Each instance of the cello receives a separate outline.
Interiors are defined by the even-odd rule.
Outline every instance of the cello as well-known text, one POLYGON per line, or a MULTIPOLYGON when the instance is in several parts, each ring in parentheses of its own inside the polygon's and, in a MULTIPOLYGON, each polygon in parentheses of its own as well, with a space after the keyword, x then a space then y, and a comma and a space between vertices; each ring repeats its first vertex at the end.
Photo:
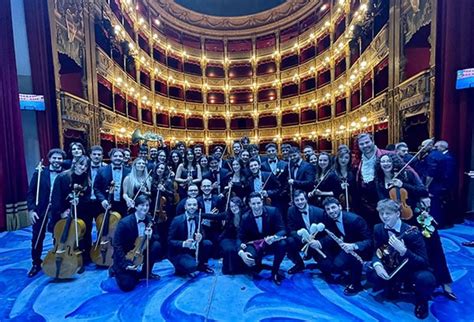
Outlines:
POLYGON ((82 252, 79 248, 79 240, 84 236, 86 228, 85 224, 82 220, 77 218, 77 205, 79 195, 83 187, 75 183, 72 191, 69 195, 71 206, 70 211, 67 218, 62 219, 57 222, 54 228, 54 236, 55 244, 52 250, 48 252, 42 265, 42 268, 46 275, 58 279, 65 279, 70 278, 82 268, 83 264, 82 252))
MULTIPOLYGON (((95 265, 108 267, 112 265, 113 261, 112 254, 113 256, 113 238, 117 225, 121 218, 121 215, 115 211, 109 211, 110 207, 106 209, 106 211, 98 216, 96 220, 96 226, 100 228, 95 245, 90 252, 90 256, 95 265)), ((108 190, 108 198, 109 204, 111 204, 115 187, 115 183, 112 181, 108 190)))

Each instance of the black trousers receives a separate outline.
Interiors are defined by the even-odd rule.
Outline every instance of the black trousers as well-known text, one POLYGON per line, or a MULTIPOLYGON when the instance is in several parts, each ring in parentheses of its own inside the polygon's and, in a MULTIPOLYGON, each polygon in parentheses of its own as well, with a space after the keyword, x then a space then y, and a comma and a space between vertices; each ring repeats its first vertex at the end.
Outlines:
POLYGON ((271 245, 265 244, 263 250, 257 251, 253 245, 247 245, 245 251, 250 253, 255 261, 256 265, 252 268, 257 271, 261 270, 262 262, 262 258, 267 254, 274 254, 274 258, 272 268, 272 273, 273 275, 278 273, 281 264, 286 254, 287 250, 287 244, 286 240, 282 240, 275 242, 271 245))
MULTIPOLYGON (((300 252, 304 244, 301 241, 301 239, 291 236, 286 239, 288 248, 287 253, 287 257, 296 265, 300 266, 304 266, 304 263, 301 257, 300 252)), ((308 254, 312 255, 311 248, 308 250, 308 254)))
POLYGON ((148 252, 146 250, 144 251, 145 261, 141 271, 121 270, 115 269, 115 276, 117 284, 120 289, 125 292, 132 291, 138 284, 140 279, 146 278, 146 271, 151 272, 155 262, 160 257, 162 252, 161 245, 158 241, 152 241, 148 252), (147 258, 147 253, 149 254, 147 258))
MULTIPOLYGON (((90 253, 92 242, 92 233, 93 221, 97 219, 98 215, 105 212, 99 201, 95 200, 91 200, 84 208, 83 206, 81 213, 78 214, 80 219, 84 221, 86 228, 84 236, 81 243, 81 249, 83 252, 83 258, 86 265, 90 260, 90 253)), ((98 226, 97 229, 101 229, 98 226)))
POLYGON ((428 301, 434 289, 436 284, 436 280, 434 276, 431 271, 427 270, 420 270, 412 272, 406 270, 405 266, 401 271, 390 280, 387 281, 381 278, 376 274, 375 270, 371 270, 367 273, 367 277, 368 281, 372 283, 376 289, 382 288, 388 291, 395 289, 403 282, 406 283, 410 283, 414 284, 415 300, 417 304, 423 302, 428 301))
POLYGON ((210 257, 215 259, 220 258, 219 239, 220 235, 222 232, 222 230, 218 223, 214 222, 216 221, 211 221, 211 225, 207 226, 203 225, 202 227, 203 227, 205 233, 206 239, 211 241, 212 243, 212 247, 210 257))
POLYGON ((241 259, 238 253, 240 246, 235 239, 222 239, 219 244, 221 253, 222 253, 223 259, 222 274, 227 275, 240 274, 246 271, 246 266, 241 259))
POLYGON ((452 283, 452 278, 449 269, 447 265, 445 254, 443 249, 438 231, 437 230, 433 233, 432 233, 430 238, 425 238, 425 243, 427 250, 430 265, 433 269, 433 272, 436 278, 437 285, 452 283))
POLYGON ((169 259, 175 268, 175 273, 178 275, 184 275, 192 273, 203 267, 207 262, 211 255, 213 245, 210 240, 201 240, 199 247, 198 262, 197 264, 195 256, 196 250, 186 248, 182 248, 179 254, 175 254, 169 259))
POLYGON ((49 218, 47 218, 42 230, 41 231, 41 226, 45 216, 40 216, 43 214, 37 214, 41 217, 32 225, 31 256, 33 265, 41 265, 42 261, 41 257, 43 250, 43 245, 48 224, 49 218), (38 239, 37 248, 35 245, 38 239))
POLYGON ((361 280, 363 266, 355 257, 341 250, 333 254, 327 253, 324 254, 328 257, 324 258, 318 254, 318 267, 324 274, 341 273, 348 271, 349 273, 350 284, 360 284, 361 280))

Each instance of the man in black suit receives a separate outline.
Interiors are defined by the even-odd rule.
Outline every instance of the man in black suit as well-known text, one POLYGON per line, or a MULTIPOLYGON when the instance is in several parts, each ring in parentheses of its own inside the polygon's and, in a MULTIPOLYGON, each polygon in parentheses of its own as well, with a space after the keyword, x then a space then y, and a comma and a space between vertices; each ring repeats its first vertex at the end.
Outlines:
POLYGON ((94 183, 94 193, 97 199, 101 204, 104 210, 111 207, 111 211, 116 211, 120 213, 123 218, 127 215, 127 207, 125 201, 123 200, 122 193, 123 180, 128 174, 130 170, 127 170, 123 165, 123 161, 124 157, 123 150, 114 147, 109 153, 111 164, 101 168, 96 177, 94 183), (108 197, 108 190, 112 181, 115 183, 113 196, 111 205, 109 204, 108 197))
POLYGON ((133 290, 141 279, 147 278, 160 279, 159 275, 152 273, 153 266, 155 262, 160 256, 162 248, 159 242, 159 237, 155 230, 153 232, 152 218, 149 214, 150 200, 147 196, 139 195, 135 202, 135 210, 134 214, 123 218, 119 221, 114 235, 113 244, 114 249, 112 270, 119 288, 123 291, 127 292, 133 290), (143 265, 137 265, 131 258, 127 258, 127 254, 134 249, 136 241, 139 236, 144 240, 146 248, 141 255, 143 256, 143 265))
POLYGON ((175 217, 172 222, 169 229, 168 240, 169 259, 175 268, 176 275, 187 275, 194 277, 197 270, 210 274, 214 271, 208 266, 207 262, 211 254, 212 248, 212 242, 203 238, 202 230, 198 231, 199 224, 198 221, 198 201, 194 198, 187 198, 185 206, 185 213, 175 217), (199 247, 198 252, 198 259, 196 262, 196 255, 197 247, 199 247))
POLYGON ((414 313, 417 318, 422 319, 428 317, 428 301, 436 285, 436 280, 429 267, 429 261, 424 242, 423 237, 417 229, 408 231, 411 227, 400 220, 400 203, 389 199, 383 199, 378 202, 377 206, 377 210, 382 223, 377 224, 374 228, 374 245, 376 249, 384 245, 390 245, 392 251, 399 257, 401 261, 408 259, 406 264, 394 277, 390 279, 387 269, 378 257, 374 255, 372 262, 373 271, 369 272, 368 276, 368 280, 375 284, 374 288, 384 288, 387 295, 392 298, 397 295, 399 286, 402 282, 414 284, 415 298, 416 304, 414 313))
POLYGON ((342 243, 341 245, 328 235, 324 236, 313 244, 312 247, 321 249, 327 257, 320 260, 318 266, 325 276, 331 280, 332 278, 332 273, 342 273, 349 271, 349 282, 344 291, 344 295, 354 295, 362 290, 361 279, 363 265, 352 253, 358 254, 362 258, 369 259, 372 253, 372 236, 366 222, 362 217, 350 212, 343 212, 339 200, 333 197, 328 197, 322 202, 325 210, 324 224, 327 230, 328 230, 341 239, 342 243))
MULTIPOLYGON (((213 217, 217 216, 223 209, 223 203, 224 199, 222 197, 212 194, 212 185, 210 179, 203 179, 201 183, 201 189, 202 195, 197 198, 198 205, 198 209, 201 209, 203 216, 209 219, 202 219, 202 227, 205 233, 206 238, 211 241, 213 245, 212 254, 212 258, 218 258, 219 246, 219 237, 222 232, 222 220, 213 220, 213 217)), ((218 219, 223 219, 221 218, 215 218, 218 219)))
POLYGON ((299 189, 308 192, 313 190, 315 183, 315 176, 316 178, 315 169, 307 162, 302 160, 299 148, 293 146, 290 150, 290 171, 288 183, 294 189, 299 189))
POLYGON ((199 195, 199 188, 195 183, 188 185, 187 192, 187 197, 180 200, 176 207, 176 214, 181 214, 185 212, 185 208, 186 200, 189 198, 197 198, 199 195))
POLYGON ((263 201, 261 194, 257 192, 252 192, 249 196, 249 202, 250 210, 242 217, 239 232, 239 238, 242 242, 238 254, 246 265, 253 268, 257 271, 261 270, 261 262, 264 255, 268 253, 273 253, 274 257, 271 276, 272 281, 277 285, 281 285, 282 276, 279 275, 279 271, 280 265, 285 256, 287 248, 287 244, 285 240, 278 240, 279 237, 283 237, 286 233, 282 218, 277 208, 262 205, 263 201))
POLYGON ((280 182, 286 182, 286 174, 288 169, 287 162, 277 159, 277 147, 275 143, 270 143, 265 146, 267 158, 261 163, 261 171, 271 172, 279 178, 280 182))
MULTIPOLYGON (((308 204, 306 192, 300 190, 296 190, 293 195, 294 206, 291 206, 288 211, 288 225, 289 236, 287 240, 288 246, 288 257, 295 265, 287 271, 290 274, 294 274, 304 270, 305 266, 299 252, 303 246, 302 238, 296 233, 301 229, 306 229, 309 233, 311 224, 322 223, 324 218, 322 209, 308 204)), ((316 252, 311 246, 308 250, 308 255, 316 260, 316 252)))
POLYGON ((267 199, 267 197, 272 199, 272 203, 275 207, 276 205, 275 201, 278 199, 280 192, 280 184, 275 176, 270 172, 265 172, 261 171, 261 166, 260 161, 256 158, 251 158, 249 163, 249 167, 251 175, 249 179, 249 187, 251 192, 256 192, 261 193, 262 197, 267 199))
POLYGON ((209 172, 203 176, 203 179, 207 179, 211 181, 212 185, 212 193, 219 195, 224 192, 224 187, 227 186, 230 176, 230 171, 226 170, 225 168, 219 167, 219 163, 221 160, 215 157, 209 157, 208 161, 209 163, 209 172))
POLYGON ((27 197, 27 202, 29 218, 32 225, 32 246, 31 250, 32 266, 28 273, 28 277, 34 277, 41 269, 41 256, 43 249, 43 243, 45 236, 50 209, 51 194, 55 179, 62 170, 62 163, 66 156, 65 152, 60 149, 51 149, 48 154, 49 167, 37 168, 32 177, 28 188, 27 197), (38 180, 39 170, 41 171, 39 183, 38 180), (36 203, 37 191, 38 193, 38 203, 36 203))

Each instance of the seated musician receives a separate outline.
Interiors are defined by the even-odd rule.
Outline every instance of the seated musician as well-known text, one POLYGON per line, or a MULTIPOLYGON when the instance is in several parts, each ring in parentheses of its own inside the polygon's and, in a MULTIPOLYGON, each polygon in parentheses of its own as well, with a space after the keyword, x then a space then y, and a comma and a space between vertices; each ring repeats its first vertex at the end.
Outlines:
POLYGON ((386 295, 390 298, 395 298, 398 292, 401 283, 407 283, 414 284, 415 298, 415 316, 420 319, 425 319, 428 315, 428 301, 435 286, 436 280, 429 267, 429 262, 423 238, 421 234, 417 229, 413 230, 410 226, 402 222, 400 218, 400 205, 398 202, 388 199, 378 201, 377 208, 382 223, 378 224, 374 227, 374 245, 376 250, 385 245, 389 245, 391 250, 390 257, 394 258, 398 257, 400 262, 406 259, 409 259, 404 266, 391 279, 388 270, 394 268, 382 263, 385 262, 374 255, 372 263, 374 270, 368 273, 368 280, 375 284, 374 289, 380 288, 384 288, 386 295), (406 231, 410 228, 410 232, 406 231))
POLYGON ((344 295, 352 295, 356 294, 362 290, 361 281, 362 270, 363 266, 361 260, 370 258, 372 247, 372 236, 365 220, 361 217, 351 212, 343 212, 339 200, 333 197, 329 197, 324 200, 323 204, 325 212, 324 223, 327 230, 335 235, 336 238, 327 235, 315 242, 313 247, 320 248, 327 258, 320 258, 318 265, 324 276, 332 281, 332 273, 344 274, 344 272, 349 272, 348 284, 344 291, 344 295))
MULTIPOLYGON (((312 224, 323 223, 323 209, 308 204, 307 194, 302 190, 296 190, 293 195, 293 200, 294 206, 291 206, 288 211, 288 224, 289 238, 287 239, 288 247, 288 257, 295 265, 287 271, 290 274, 294 274, 304 270, 305 265, 299 253, 303 246, 302 236, 298 235, 298 231, 305 228, 307 232, 310 232, 310 228, 312 224)), ((316 259, 317 258, 315 249, 309 246, 308 247, 308 256, 316 259)))
POLYGON ((168 235, 168 245, 169 259, 175 268, 176 275, 187 275, 193 278, 197 270, 210 274, 214 272, 208 265, 207 262, 211 254, 212 248, 212 242, 203 238, 202 228, 199 232, 198 203, 195 198, 190 197, 186 200, 184 213, 175 217, 171 223, 168 235))
POLYGON ((159 258, 161 251, 161 246, 158 240, 157 233, 153 231, 152 218, 149 214, 150 206, 150 198, 144 195, 139 195, 135 201, 135 210, 134 214, 122 218, 117 225, 113 241, 114 250, 112 271, 118 285, 121 290, 126 292, 134 289, 141 279, 147 278, 160 279, 159 275, 152 273, 153 266, 157 258, 159 258), (145 246, 150 248, 143 250, 142 254, 144 258, 143 265, 138 265, 133 263, 133 251, 137 243, 137 237, 142 237, 145 241, 145 246))
POLYGON ((269 252, 273 253, 274 257, 271 275, 271 279, 276 285, 280 285, 282 278, 279 274, 280 265, 284 258, 286 253, 287 245, 286 241, 279 239, 285 235, 285 229, 282 218, 277 208, 263 205, 262 195, 257 192, 252 192, 249 196, 249 202, 250 210, 242 218, 239 230, 239 238, 242 242, 238 254, 246 265, 253 268, 258 272, 261 268, 262 257, 269 252))

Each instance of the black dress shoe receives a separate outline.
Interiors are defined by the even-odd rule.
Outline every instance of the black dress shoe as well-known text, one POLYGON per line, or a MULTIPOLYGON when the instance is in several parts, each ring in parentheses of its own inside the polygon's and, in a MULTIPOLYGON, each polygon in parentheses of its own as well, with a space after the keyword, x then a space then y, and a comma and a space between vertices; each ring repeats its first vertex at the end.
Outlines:
POLYGON ((278 274, 272 274, 272 278, 271 276, 272 281, 275 285, 280 286, 282 281, 282 277, 277 273, 278 274))
POLYGON ((424 302, 418 303, 415 307, 415 312, 414 310, 415 316, 419 319, 423 319, 427 318, 429 313, 428 310, 428 302, 426 301, 424 302))
POLYGON ((114 278, 116 274, 112 266, 111 265, 108 269, 108 276, 112 278, 113 276, 114 278))
POLYGON ((344 290, 344 295, 349 296, 355 295, 359 293, 359 292, 363 290, 362 286, 359 284, 349 284, 344 290))
POLYGON ((205 273, 210 274, 214 274, 214 270, 208 266, 206 265, 204 265, 200 267, 199 266, 198 270, 205 273))
POLYGON ((81 274, 85 272, 85 266, 83 266, 85 265, 81 266, 77 272, 79 274, 81 274))
POLYGON ((28 273, 28 277, 33 277, 38 274, 41 270, 41 265, 35 264, 31 267, 31 268, 29 272, 28 273))
POLYGON ((288 274, 295 274, 300 272, 304 270, 305 268, 305 266, 303 265, 295 265, 288 270, 288 274))
POLYGON ((157 274, 153 273, 149 273, 149 279, 158 280, 162 277, 161 276, 157 274))
POLYGON ((457 296, 452 292, 450 292, 446 290, 444 290, 443 293, 444 296, 450 300, 455 301, 457 301, 457 296))

